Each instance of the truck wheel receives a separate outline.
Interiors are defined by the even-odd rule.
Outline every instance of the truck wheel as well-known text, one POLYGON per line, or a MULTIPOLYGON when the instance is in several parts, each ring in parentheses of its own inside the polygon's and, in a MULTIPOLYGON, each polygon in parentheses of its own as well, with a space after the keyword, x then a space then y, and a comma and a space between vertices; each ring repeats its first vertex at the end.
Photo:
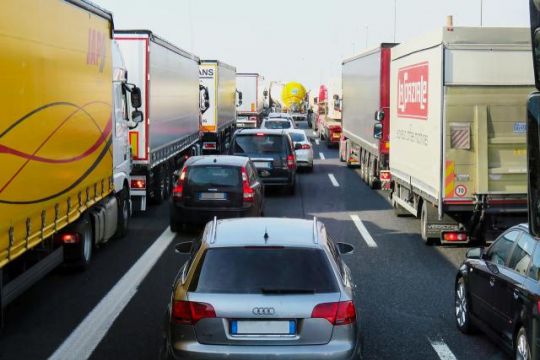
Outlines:
POLYGON ((78 244, 68 245, 64 245, 66 251, 65 256, 69 253, 66 263, 79 270, 86 270, 90 263, 92 257, 93 245, 93 236, 92 225, 88 215, 84 215, 77 223, 74 229, 79 235, 80 240, 78 244))
POLYGON ((165 198, 166 189, 166 185, 162 167, 155 170, 155 174, 152 192, 151 191, 150 197, 152 202, 157 205, 161 204, 165 198))
POLYGON ((426 245, 430 246, 434 244, 437 240, 430 235, 428 229, 429 222, 428 221, 428 211, 427 206, 428 206, 426 201, 423 201, 421 213, 421 235, 422 239, 426 245))
POLYGON ((117 230, 115 235, 117 238, 121 238, 125 237, 129 229, 130 208, 129 193, 129 189, 125 186, 122 191, 118 195, 118 211, 117 230))

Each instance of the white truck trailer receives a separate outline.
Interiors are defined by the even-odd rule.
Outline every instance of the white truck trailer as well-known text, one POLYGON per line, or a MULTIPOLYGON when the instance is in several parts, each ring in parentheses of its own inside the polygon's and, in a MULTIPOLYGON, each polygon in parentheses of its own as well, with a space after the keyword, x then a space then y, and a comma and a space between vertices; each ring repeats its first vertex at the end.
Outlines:
POLYGON ((203 153, 222 153, 226 151, 229 145, 235 125, 236 115, 236 68, 216 60, 202 60, 200 65, 199 74, 201 85, 207 89, 208 93, 208 106, 204 111, 202 115, 201 129, 202 135, 202 149, 203 153))
POLYGON ((526 102, 533 85, 532 61, 529 29, 515 28, 457 28, 444 28, 415 40, 399 45, 392 49, 390 105, 390 168, 393 181, 392 202, 398 215, 408 213, 421 218, 421 236, 428 244, 438 240, 444 243, 467 242, 473 240, 489 240, 511 225, 526 220, 527 208, 526 123, 526 102))
POLYGON ((236 126, 239 128, 255 128, 259 126, 262 121, 264 106, 264 77, 256 73, 237 73, 236 80, 236 85, 238 92, 239 99, 237 109, 237 113, 236 126))
POLYGON ((115 37, 124 55, 131 82, 137 85, 142 90, 143 104, 142 109, 145 121, 129 132, 133 161, 131 185, 131 194, 135 210, 145 211, 147 206, 147 198, 154 203, 160 203, 169 196, 172 189, 174 171, 179 168, 186 156, 200 154, 200 119, 201 115, 199 85, 199 58, 160 38, 148 30, 125 30, 115 32, 115 37))

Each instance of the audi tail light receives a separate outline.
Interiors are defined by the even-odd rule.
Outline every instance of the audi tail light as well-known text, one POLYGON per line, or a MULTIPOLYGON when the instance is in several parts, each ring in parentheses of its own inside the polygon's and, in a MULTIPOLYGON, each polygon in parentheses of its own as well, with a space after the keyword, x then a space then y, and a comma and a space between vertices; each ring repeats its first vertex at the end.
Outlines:
POLYGON ((353 323, 356 321, 356 310, 353 301, 345 301, 343 302, 339 302, 325 303, 319 304, 313 309, 312 313, 311 318, 322 318, 327 320, 333 325, 345 325, 353 323))
POLYGON ((216 318, 216 314, 214 309, 212 305, 205 303, 194 302, 186 301, 174 301, 172 308, 172 317, 177 323, 182 324, 194 325, 202 319, 207 318, 216 318))
POLYGON ((182 169, 181 174, 176 185, 173 189, 173 198, 177 200, 181 199, 183 195, 183 187, 184 189, 185 180, 187 172, 187 166, 182 169))

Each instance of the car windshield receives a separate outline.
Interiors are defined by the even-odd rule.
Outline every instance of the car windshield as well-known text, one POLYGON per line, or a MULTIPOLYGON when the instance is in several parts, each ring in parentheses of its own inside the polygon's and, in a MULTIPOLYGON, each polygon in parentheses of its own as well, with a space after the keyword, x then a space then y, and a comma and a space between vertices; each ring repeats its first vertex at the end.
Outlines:
POLYGON ((233 293, 237 294, 252 293, 283 294, 292 293, 330 293, 338 291, 335 278, 327 258, 322 250, 309 248, 254 247, 236 248, 212 248, 207 250, 197 269, 193 281, 190 286, 190 291, 201 293, 233 293))
POLYGON ((188 169, 187 176, 187 183, 191 186, 209 186, 232 187, 240 186, 241 181, 239 169, 235 167, 223 166, 196 166, 188 169))
POLYGON ((287 129, 291 128, 291 124, 290 123, 288 120, 269 120, 264 123, 264 127, 268 129, 287 129))
POLYGON ((292 139, 293 142, 305 142, 306 140, 305 134, 299 133, 290 133, 290 135, 292 139))
POLYGON ((234 153, 256 154, 275 153, 281 153, 285 147, 284 136, 280 135, 268 135, 264 134, 260 135, 252 134, 254 135, 245 135, 237 136, 235 141, 234 148, 234 153))

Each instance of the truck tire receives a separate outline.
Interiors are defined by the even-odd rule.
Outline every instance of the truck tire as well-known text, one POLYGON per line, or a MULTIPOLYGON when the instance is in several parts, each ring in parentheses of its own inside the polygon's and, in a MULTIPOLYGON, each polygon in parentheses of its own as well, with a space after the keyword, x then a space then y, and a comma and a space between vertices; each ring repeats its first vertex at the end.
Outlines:
POLYGON ((159 168, 154 170, 154 180, 152 186, 152 190, 150 194, 150 199, 152 203, 158 205, 162 203, 165 198, 166 192, 166 186, 163 169, 161 166, 159 168))
POLYGON ((117 196, 118 204, 118 213, 117 228, 115 236, 117 238, 122 238, 126 236, 129 229, 130 209, 129 190, 125 185, 123 189, 117 196))
POLYGON ((84 214, 74 225, 71 230, 79 234, 80 243, 64 245, 64 259, 66 265, 77 270, 86 270, 90 263, 92 256, 94 242, 93 239, 93 233, 92 224, 88 215, 84 214))
POLYGON ((422 201, 422 206, 420 219, 421 223, 421 235, 422 239, 426 245, 430 246, 435 244, 439 239, 434 237, 430 234, 428 229, 429 227, 429 218, 427 201, 422 201))

